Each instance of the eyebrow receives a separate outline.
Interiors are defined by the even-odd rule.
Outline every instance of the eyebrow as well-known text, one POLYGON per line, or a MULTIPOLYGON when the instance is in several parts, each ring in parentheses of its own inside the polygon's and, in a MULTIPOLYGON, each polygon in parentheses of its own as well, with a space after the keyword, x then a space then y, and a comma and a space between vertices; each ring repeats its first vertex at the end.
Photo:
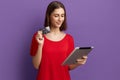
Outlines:
MULTIPOLYGON (((59 15, 59 13, 54 13, 54 15, 59 15)), ((64 13, 60 15, 66 15, 64 13)))

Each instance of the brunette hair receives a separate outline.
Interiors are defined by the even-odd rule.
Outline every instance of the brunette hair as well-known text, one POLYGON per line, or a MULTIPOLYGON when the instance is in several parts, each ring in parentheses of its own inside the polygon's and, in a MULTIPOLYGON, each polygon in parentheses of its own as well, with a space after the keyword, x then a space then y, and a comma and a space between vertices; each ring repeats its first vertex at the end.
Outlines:
POLYGON ((61 8, 63 8, 65 12, 64 16, 65 18, 63 23, 60 28, 60 31, 65 31, 67 28, 66 15, 66 11, 65 7, 61 2, 57 1, 52 1, 48 6, 46 12, 44 24, 45 28, 46 27, 51 25, 50 18, 51 13, 56 9, 61 8))

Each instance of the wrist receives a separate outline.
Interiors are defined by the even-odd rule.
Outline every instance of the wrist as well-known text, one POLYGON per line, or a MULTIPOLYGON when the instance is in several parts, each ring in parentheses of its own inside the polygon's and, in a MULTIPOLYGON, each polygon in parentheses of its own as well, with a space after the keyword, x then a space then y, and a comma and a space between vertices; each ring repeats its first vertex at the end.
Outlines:
POLYGON ((38 44, 38 48, 39 48, 43 47, 43 44, 38 44))

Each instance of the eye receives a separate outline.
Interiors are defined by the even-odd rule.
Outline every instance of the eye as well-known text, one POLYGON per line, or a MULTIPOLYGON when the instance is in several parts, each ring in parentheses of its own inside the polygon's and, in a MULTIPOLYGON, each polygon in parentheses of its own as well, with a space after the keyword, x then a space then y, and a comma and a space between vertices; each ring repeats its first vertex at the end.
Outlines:
POLYGON ((53 16, 57 17, 60 15, 57 14, 53 16))
POLYGON ((63 17, 64 17, 64 13, 63 15, 60 16, 63 17))

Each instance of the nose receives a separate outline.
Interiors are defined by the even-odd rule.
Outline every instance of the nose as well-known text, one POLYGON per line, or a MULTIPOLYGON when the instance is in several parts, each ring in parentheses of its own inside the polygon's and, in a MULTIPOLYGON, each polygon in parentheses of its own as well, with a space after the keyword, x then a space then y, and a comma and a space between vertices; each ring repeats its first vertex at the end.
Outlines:
POLYGON ((62 17, 60 16, 58 20, 61 22, 62 21, 62 17))

